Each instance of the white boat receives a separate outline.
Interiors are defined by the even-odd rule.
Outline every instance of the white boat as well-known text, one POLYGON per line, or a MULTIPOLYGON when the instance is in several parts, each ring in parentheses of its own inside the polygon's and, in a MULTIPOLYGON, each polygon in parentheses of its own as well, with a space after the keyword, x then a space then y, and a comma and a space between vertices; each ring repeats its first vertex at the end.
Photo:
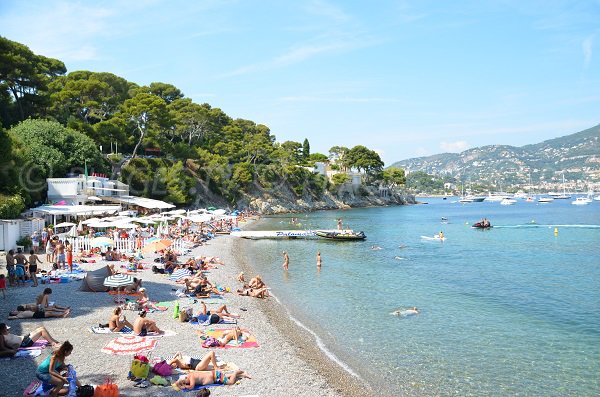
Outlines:
POLYGON ((555 199, 568 199, 572 197, 566 193, 565 183, 564 172, 562 176, 563 184, 563 193, 558 193, 552 192, 548 193, 548 195, 555 199))
POLYGON ((421 236, 421 239, 431 241, 446 241, 446 237, 441 237, 437 234, 433 236, 421 236))
POLYGON ((469 196, 462 197, 459 201, 459 202, 464 203, 483 202, 485 198, 484 196, 480 196, 468 195, 469 196))
POLYGON ((502 205, 512 205, 516 204, 517 201, 515 199, 505 198, 499 203, 502 205))
POLYGON ((578 197, 570 204, 577 205, 588 205, 593 202, 592 201, 590 198, 586 197, 578 197))
MULTIPOLYGON (((234 231, 230 233, 231 236, 249 239, 287 239, 310 238, 317 238, 316 230, 282 230, 280 231, 234 231)), ((341 233, 354 234, 353 230, 336 230, 318 230, 321 232, 341 233)))
POLYGON ((521 190, 519 191, 512 196, 515 198, 522 199, 526 199, 528 195, 524 192, 521 190))
POLYGON ((489 202, 499 202, 506 198, 510 198, 510 196, 508 193, 500 192, 496 193, 492 193, 490 192, 484 201, 489 202))
POLYGON ((538 200, 539 203, 549 203, 554 201, 554 198, 550 197, 540 197, 538 200))

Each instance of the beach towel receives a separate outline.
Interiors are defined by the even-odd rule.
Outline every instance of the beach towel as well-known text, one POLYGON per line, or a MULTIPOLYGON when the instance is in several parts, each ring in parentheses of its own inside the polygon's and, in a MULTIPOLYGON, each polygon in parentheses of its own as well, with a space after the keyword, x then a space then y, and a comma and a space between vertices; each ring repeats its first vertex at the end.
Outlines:
MULTIPOLYGON (((219 348, 255 348, 260 347, 255 337, 249 333, 248 329, 242 329, 240 330, 244 333, 250 334, 246 340, 242 342, 240 341, 231 341, 226 345, 219 348)), ((208 337, 212 337, 218 339, 222 337, 224 333, 232 329, 211 329, 204 331, 196 331, 201 337, 201 342, 208 337)))
POLYGON ((41 349, 36 349, 32 350, 17 350, 16 354, 10 357, 5 357, 2 359, 7 360, 18 358, 33 358, 37 357, 41 355, 42 351, 41 349))
MULTIPOLYGON (((110 329, 106 327, 102 328, 98 327, 90 327, 90 331, 95 334, 131 334, 132 332, 131 330, 116 332, 110 331, 110 329)), ((160 333, 150 332, 147 335, 147 337, 155 337, 172 336, 176 335, 176 332, 171 330, 165 330, 160 333)))
POLYGON ((32 346, 26 347, 19 347, 18 350, 41 350, 45 348, 49 343, 47 340, 43 339, 38 339, 32 346))
POLYGON ((210 320, 210 316, 206 315, 197 315, 199 316, 192 317, 189 322, 190 324, 195 325, 200 325, 205 326, 217 324, 237 324, 236 320, 231 320, 225 319, 221 317, 221 320, 217 323, 213 323, 211 324, 210 320))
POLYGON ((118 291, 114 291, 110 290, 112 291, 108 291, 108 294, 113 295, 125 295, 135 297, 141 297, 143 296, 142 293, 138 292, 130 292, 118 291))

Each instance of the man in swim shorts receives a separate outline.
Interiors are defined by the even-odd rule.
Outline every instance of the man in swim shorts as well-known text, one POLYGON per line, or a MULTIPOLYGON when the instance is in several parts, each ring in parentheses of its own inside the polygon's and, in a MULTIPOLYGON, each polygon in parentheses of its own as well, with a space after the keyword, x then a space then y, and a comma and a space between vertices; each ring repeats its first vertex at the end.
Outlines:
POLYGON ((0 323, 0 356, 13 356, 19 348, 25 348, 30 347, 40 338, 47 340, 54 345, 60 343, 52 337, 48 332, 45 327, 39 327, 32 332, 24 336, 15 335, 8 332, 10 328, 4 323, 0 323))

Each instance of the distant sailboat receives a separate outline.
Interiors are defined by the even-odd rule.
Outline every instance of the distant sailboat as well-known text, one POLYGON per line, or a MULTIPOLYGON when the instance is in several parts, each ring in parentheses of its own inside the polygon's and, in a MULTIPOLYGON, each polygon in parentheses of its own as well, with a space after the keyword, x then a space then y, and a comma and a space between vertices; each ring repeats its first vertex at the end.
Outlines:
POLYGON ((567 199, 571 198, 571 196, 566 194, 565 180, 564 175, 564 171, 562 176, 563 182, 563 192, 562 194, 558 193, 549 193, 550 196, 555 199, 567 199))

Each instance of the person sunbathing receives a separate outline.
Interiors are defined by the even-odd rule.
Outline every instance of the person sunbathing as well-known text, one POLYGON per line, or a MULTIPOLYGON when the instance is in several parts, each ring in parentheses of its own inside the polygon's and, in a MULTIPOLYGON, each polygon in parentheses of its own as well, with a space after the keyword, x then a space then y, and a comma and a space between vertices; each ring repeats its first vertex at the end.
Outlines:
POLYGON ((146 312, 141 310, 138 314, 139 317, 135 320, 133 327, 133 334, 140 336, 146 336, 149 332, 153 332, 160 333, 161 331, 157 326, 155 322, 146 318, 146 312))
POLYGON ((17 352, 19 348, 27 348, 33 346, 33 344, 41 338, 45 339, 54 346, 58 345, 60 343, 49 334, 45 327, 38 327, 33 331, 24 336, 16 335, 9 333, 10 328, 4 323, 0 323, 0 357, 9 356, 13 356, 17 352))
POLYGON ((66 311, 64 310, 55 308, 54 306, 50 306, 45 308, 41 307, 35 303, 30 303, 28 304, 22 304, 17 306, 17 311, 34 311, 38 310, 48 312, 56 312, 62 314, 66 311))
POLYGON ((205 303, 201 300, 202 307, 202 311, 198 313, 196 317, 209 319, 211 324, 215 324, 220 322, 222 320, 227 320, 231 321, 240 318, 240 316, 235 314, 230 313, 226 305, 222 305, 215 311, 208 311, 205 303))
POLYGON ((55 312, 46 312, 43 310, 38 310, 34 311, 28 310, 24 310, 10 311, 8 319, 10 320, 31 318, 36 319, 42 318, 63 317, 61 318, 67 317, 70 313, 70 309, 63 313, 55 312))
POLYGON ((50 288, 45 288, 42 294, 38 295, 36 298, 36 304, 38 305, 38 309, 47 309, 48 307, 52 307, 56 311, 66 311, 70 309, 70 306, 64 307, 59 306, 55 304, 51 305, 49 301, 49 297, 52 293, 52 289, 50 288))
POLYGON ((242 289, 237 289, 237 294, 243 296, 250 296, 260 298, 265 298, 271 295, 269 295, 268 288, 262 288, 258 289, 252 288, 246 288, 242 289))
POLYGON ((242 332, 240 328, 236 326, 235 328, 224 332, 222 336, 217 339, 221 347, 226 346, 229 342, 234 341, 238 344, 242 344, 249 338, 250 334, 246 332, 242 332))
POLYGON ((157 306, 152 302, 146 292, 146 288, 139 288, 139 293, 141 293, 141 297, 137 300, 137 302, 140 306, 140 308, 145 309, 151 309, 158 310, 157 306))
POLYGON ((177 352, 173 358, 167 362, 171 367, 186 370, 193 370, 197 371, 208 370, 212 363, 212 369, 222 368, 217 365, 216 355, 214 351, 210 351, 201 359, 197 359, 186 355, 182 355, 182 352, 177 352))
POLYGON ((246 378, 251 379, 251 376, 242 370, 238 370, 230 372, 227 372, 219 370, 214 370, 210 371, 192 371, 187 374, 187 376, 182 377, 171 386, 176 390, 189 389, 191 390, 198 386, 214 384, 231 385, 235 384, 239 379, 246 378))
POLYGON ((113 313, 109 321, 109 328, 111 332, 125 332, 125 331, 129 332, 134 330, 134 326, 126 319, 126 316, 121 316, 122 312, 121 307, 118 307, 113 310, 113 313))

